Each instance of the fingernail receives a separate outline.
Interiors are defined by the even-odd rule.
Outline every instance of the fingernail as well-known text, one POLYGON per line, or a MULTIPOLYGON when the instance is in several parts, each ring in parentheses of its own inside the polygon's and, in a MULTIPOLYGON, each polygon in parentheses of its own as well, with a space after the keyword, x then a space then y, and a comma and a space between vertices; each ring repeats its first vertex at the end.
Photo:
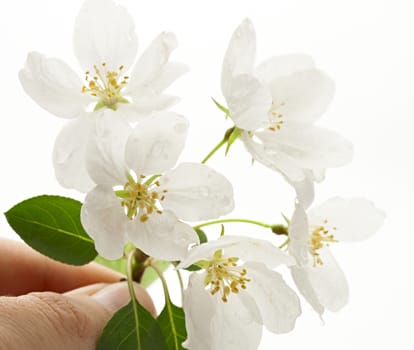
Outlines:
MULTIPOLYGON (((100 290, 91 297, 93 298, 111 312, 113 313, 117 311, 127 304, 130 300, 130 296, 127 283, 123 282, 119 282, 108 286, 100 290)), ((138 295, 143 292, 140 290, 143 288, 138 285, 134 285, 135 294, 138 295)))
POLYGON ((111 285, 107 283, 98 283, 96 284, 90 285, 78 288, 64 293, 66 295, 74 296, 79 295, 84 295, 91 296, 95 294, 105 287, 111 285))

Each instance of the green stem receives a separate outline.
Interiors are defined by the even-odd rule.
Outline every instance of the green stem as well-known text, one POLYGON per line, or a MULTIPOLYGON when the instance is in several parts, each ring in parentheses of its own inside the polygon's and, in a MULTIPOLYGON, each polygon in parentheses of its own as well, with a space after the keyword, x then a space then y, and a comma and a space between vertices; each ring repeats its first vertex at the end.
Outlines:
POLYGON ((184 295, 184 285, 182 276, 180 270, 177 269, 176 271, 179 282, 180 287, 181 291, 181 297, 182 303, 183 305, 184 295))
POLYGON ((141 349, 141 340, 139 334, 140 334, 139 327, 139 320, 138 309, 137 304, 138 302, 135 295, 135 292, 133 284, 133 267, 135 256, 135 250, 133 250, 129 253, 127 263, 127 275, 128 287, 133 307, 135 323, 136 330, 137 344, 137 349, 141 349))
POLYGON ((272 228, 272 225, 257 221, 253 220, 245 219, 233 218, 235 219, 222 219, 218 220, 210 221, 194 226, 193 228, 196 229, 207 226, 217 224, 234 222, 245 223, 256 225, 266 228, 272 228))
MULTIPOLYGON (((171 301, 167 283, 164 277, 163 273, 151 260, 150 265, 158 275, 162 284, 164 292, 165 300, 165 306, 167 309, 168 314, 173 334, 177 334, 177 330, 175 328, 175 324, 173 316, 173 311, 171 305, 171 301)), ((173 336, 174 342, 174 349, 180 349, 180 345, 177 341, 177 337, 173 336)))
POLYGON ((202 161, 201 163, 204 164, 219 150, 222 146, 226 144, 227 140, 226 138, 223 138, 210 152, 202 161))

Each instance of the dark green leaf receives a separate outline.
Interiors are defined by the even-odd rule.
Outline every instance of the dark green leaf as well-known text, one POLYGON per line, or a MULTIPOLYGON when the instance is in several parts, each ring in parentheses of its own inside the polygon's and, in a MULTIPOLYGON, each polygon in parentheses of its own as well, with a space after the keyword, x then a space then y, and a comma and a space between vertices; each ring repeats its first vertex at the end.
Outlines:
POLYGON ((168 350, 160 325, 157 320, 152 317, 150 313, 137 302, 131 302, 118 311, 112 318, 105 327, 98 343, 97 350, 168 350), (136 321, 137 317, 138 325, 136 321))
POLYGON ((28 199, 16 205, 8 211, 5 215, 10 225, 21 238, 30 246, 41 253, 51 258, 68 264, 77 265, 82 265, 91 261, 96 257, 97 253, 94 247, 94 242, 87 234, 83 228, 80 221, 80 215, 81 203, 73 199, 64 197, 56 196, 44 195, 28 199))
POLYGON ((185 324, 185 317, 184 312, 182 308, 178 307, 168 300, 164 308, 158 318, 159 323, 162 329, 168 346, 168 350, 178 350, 185 349, 180 345, 186 340, 187 336, 185 324))
POLYGON ((208 241, 207 235, 206 235, 204 231, 198 228, 195 228, 195 230, 199 238, 200 242, 200 244, 205 243, 208 241))

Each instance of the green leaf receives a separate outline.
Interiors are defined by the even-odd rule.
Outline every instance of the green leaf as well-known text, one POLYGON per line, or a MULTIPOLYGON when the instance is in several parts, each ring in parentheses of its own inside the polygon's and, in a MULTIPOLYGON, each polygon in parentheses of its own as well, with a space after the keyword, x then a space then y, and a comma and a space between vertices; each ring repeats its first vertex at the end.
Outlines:
MULTIPOLYGON (((159 278, 158 274, 151 267, 147 267, 145 271, 140 283, 146 288, 149 286, 159 278)), ((170 262, 166 261, 156 261, 155 263, 159 270, 163 272, 167 270, 167 268, 171 265, 170 262)))
POLYGON ((152 317, 152 315, 135 300, 135 302, 132 301, 116 313, 106 325, 98 342, 97 350, 168 350, 165 339, 158 321, 152 317))
POLYGON ((51 258, 68 264, 77 265, 83 265, 93 260, 97 255, 93 241, 87 234, 81 225, 80 218, 81 203, 73 199, 64 197, 47 195, 44 195, 28 199, 16 205, 5 213, 6 218, 10 225, 21 238, 30 246, 39 252, 51 258))
POLYGON ((226 117, 229 116, 230 112, 229 109, 224 106, 217 101, 213 98, 212 99, 215 104, 220 110, 226 114, 226 117))
POLYGON ((187 336, 185 324, 185 317, 184 312, 182 308, 175 305, 167 298, 165 306, 158 318, 158 320, 164 334, 167 344, 169 350, 178 350, 185 349, 180 345, 186 340, 187 336))
POLYGON ((208 240, 207 236, 204 231, 198 228, 195 228, 195 230, 199 238, 200 242, 200 244, 208 242, 208 240))
POLYGON ((122 274, 126 275, 127 271, 127 261, 125 257, 115 260, 108 260, 99 255, 95 258, 95 262, 99 263, 99 264, 118 272, 122 273, 122 274))

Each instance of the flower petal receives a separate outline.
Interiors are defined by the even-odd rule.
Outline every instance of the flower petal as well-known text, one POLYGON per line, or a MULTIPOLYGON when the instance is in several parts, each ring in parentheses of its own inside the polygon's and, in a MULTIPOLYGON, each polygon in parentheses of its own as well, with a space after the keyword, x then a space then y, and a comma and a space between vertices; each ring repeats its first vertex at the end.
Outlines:
POLYGON ((292 183, 305 181, 306 177, 305 170, 296 165, 293 159, 280 151, 277 144, 264 143, 260 138, 261 134, 256 138, 251 137, 248 133, 244 132, 242 135, 242 139, 247 150, 252 156, 254 160, 258 161, 270 169, 280 172, 292 183))
POLYGON ((304 207, 300 204, 296 204, 295 210, 290 222, 289 227, 289 253, 295 257, 297 265, 302 266, 306 266, 309 261, 308 245, 309 237, 309 229, 307 217, 304 207))
POLYGON ((309 70, 315 67, 314 61, 311 56, 306 55, 302 54, 288 54, 286 55, 276 56, 268 59, 263 62, 256 67, 254 74, 257 77, 263 82, 267 84, 278 78, 290 75, 296 72, 305 70, 309 70))
POLYGON ((269 268, 274 268, 282 264, 290 265, 294 264, 294 259, 266 240, 255 239, 243 236, 227 236, 225 235, 214 241, 210 241, 206 243, 194 247, 189 251, 187 256, 181 261, 177 268, 184 268, 189 266, 200 260, 207 260, 211 259, 216 251, 222 249, 224 256, 241 258, 244 261, 255 261, 263 263, 269 268))
POLYGON ((246 307, 237 295, 230 297, 227 303, 222 302, 218 295, 213 296, 203 288, 204 274, 191 274, 188 288, 184 294, 184 307, 188 337, 183 346, 189 349, 204 350, 252 350, 257 349, 260 343, 262 328, 260 324, 256 322, 254 315, 254 311, 246 307))
POLYGON ((111 0, 86 0, 77 17, 75 25, 74 38, 74 49, 77 57, 82 68, 86 70, 91 70, 94 65, 99 65, 105 62, 109 70, 117 70, 119 66, 123 66, 127 69, 132 64, 135 59, 138 45, 133 20, 131 16, 124 7, 116 4, 111 0))
POLYGON ((126 180, 125 149, 125 145, 128 137, 132 131, 131 127, 119 117, 117 113, 109 110, 103 110, 97 118, 87 147, 87 165, 88 171, 91 177, 96 184, 111 186, 123 185, 126 180))
POLYGON ((81 192, 87 192, 95 185, 87 171, 86 160, 86 154, 87 144, 97 116, 89 113, 85 113, 77 119, 69 121, 60 132, 55 141, 53 152, 53 164, 56 177, 61 186, 71 189, 75 189, 81 192))
POLYGON ((255 59, 256 43, 256 36, 253 24, 249 19, 245 19, 234 32, 231 38, 223 60, 221 82, 222 92, 226 99, 230 96, 232 88, 230 86, 234 77, 240 74, 252 73, 255 59))
POLYGON ((140 121, 128 139, 126 146, 126 161, 129 167, 133 169, 137 175, 149 175, 163 172, 172 168, 175 164, 184 147, 188 126, 188 122, 184 117, 174 113, 165 111, 153 113, 153 115, 140 121))
POLYGON ((19 73, 19 78, 23 88, 30 97, 43 108, 49 112, 59 117, 66 118, 73 118, 77 117, 85 110, 91 100, 85 95, 81 93, 82 82, 73 70, 62 61, 54 58, 47 58, 39 53, 35 52, 29 53, 24 67, 19 73))
POLYGON ((284 117, 283 121, 287 124, 291 122, 312 123, 320 117, 327 108, 334 95, 334 83, 326 74, 316 69, 311 69, 303 71, 299 71, 272 81, 268 86, 273 97, 273 100, 276 105, 283 104, 278 110, 284 117))
POLYGON ((292 269, 292 275, 299 290, 315 310, 321 315, 323 311, 320 305, 331 311, 338 311, 348 302, 349 290, 347 281, 343 272, 330 252, 328 248, 323 248, 318 251, 323 262, 323 266, 319 265, 315 267, 311 265, 298 269, 292 269))
POLYGON ((287 177, 285 176, 286 181, 292 185, 295 190, 296 194, 297 201, 306 209, 313 203, 315 194, 314 186, 314 182, 315 178, 312 171, 306 169, 304 172, 305 178, 301 181, 292 181, 287 177))
POLYGON ((385 213, 381 210, 376 208, 372 202, 366 199, 357 197, 348 199, 339 197, 334 197, 319 205, 308 210, 309 221, 311 225, 326 226, 323 221, 327 219, 327 229, 335 227, 333 232, 335 239, 342 241, 349 241, 362 240, 367 238, 374 234, 382 225, 385 218, 385 213))
POLYGON ((342 166, 351 161, 353 154, 353 148, 351 143, 336 132, 311 125, 297 125, 294 127, 287 127, 277 132, 269 131, 256 132, 255 134, 263 143, 266 150, 270 153, 282 154, 292 162, 292 164, 302 169, 318 169, 336 167, 342 166))
POLYGON ((179 217, 184 220, 193 221, 213 219, 226 214, 232 211, 234 207, 233 194, 233 189, 231 183, 222 175, 203 164, 193 163, 182 163, 159 179, 162 188, 167 189, 168 193, 165 193, 165 200, 161 202, 163 207, 172 211, 179 217))
POLYGON ((94 240, 96 249, 101 256, 109 260, 120 258, 123 254, 123 250, 124 246, 127 242, 126 235, 126 228, 127 218, 121 205, 121 201, 115 196, 112 188, 104 186, 96 186, 92 191, 88 193, 82 206, 81 211, 81 221, 83 226, 87 232, 94 240))
POLYGON ((186 65, 176 64, 168 62, 171 53, 177 46, 177 39, 173 33, 163 32, 154 40, 137 61, 132 72, 127 86, 124 90, 125 94, 133 96, 134 98, 142 95, 155 94, 159 94, 176 79, 187 71, 186 65))
POLYGON ((263 323, 270 332, 277 333, 285 333, 291 331, 294 327, 296 319, 301 313, 300 302, 298 297, 294 291, 286 284, 280 274, 269 269, 263 264, 259 263, 249 262, 244 265, 247 271, 247 277, 251 280, 247 285, 246 292, 250 294, 255 301, 260 311, 263 323))
POLYGON ((268 124, 268 115, 272 102, 272 97, 268 88, 261 83, 258 79, 246 74, 242 74, 237 76, 231 81, 226 99, 230 112, 230 116, 237 127, 247 130, 254 130, 268 124))
POLYGON ((141 222, 138 217, 131 221, 128 228, 129 236, 130 240, 141 250, 148 255, 157 259, 170 261, 181 260, 187 253, 189 244, 199 244, 199 239, 192 227, 178 220, 174 214, 168 211, 163 211, 162 214, 155 213, 151 214, 146 222, 141 222))

